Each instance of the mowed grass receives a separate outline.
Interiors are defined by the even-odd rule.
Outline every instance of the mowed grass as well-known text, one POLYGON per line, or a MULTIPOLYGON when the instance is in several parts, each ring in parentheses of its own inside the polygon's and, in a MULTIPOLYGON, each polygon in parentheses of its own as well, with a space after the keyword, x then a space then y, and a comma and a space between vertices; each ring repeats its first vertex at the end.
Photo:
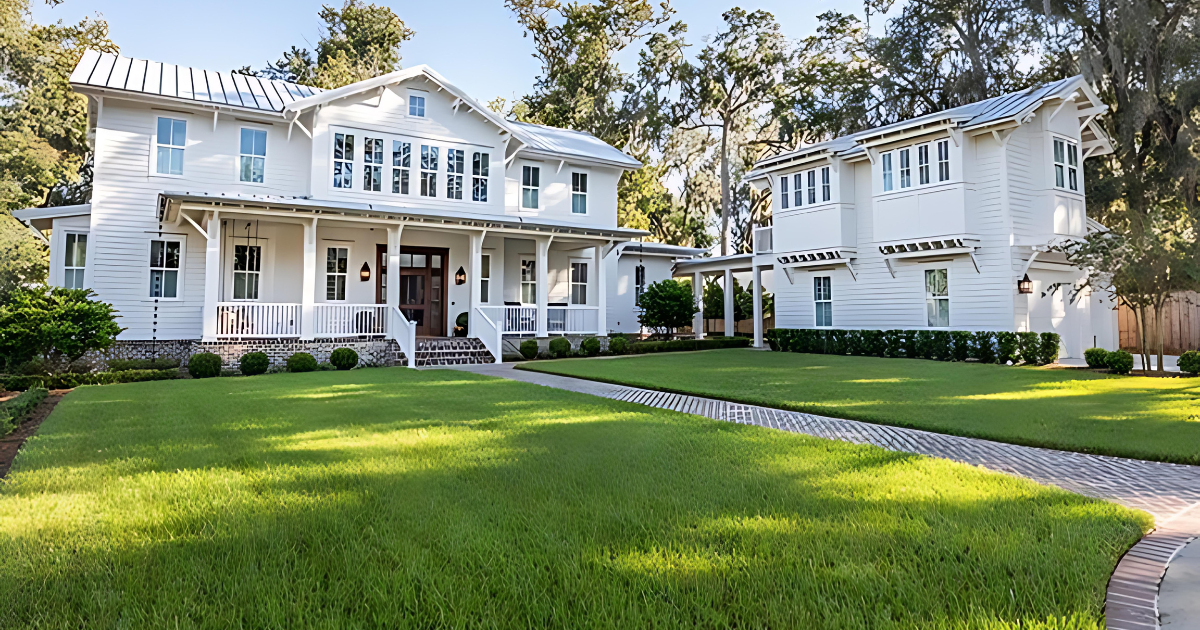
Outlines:
POLYGON ((522 364, 521 368, 658 389, 689 393, 779 408, 1041 447, 1189 464, 1200 464, 1200 378, 1158 378, 1109 375, 1092 371, 864 357, 838 356, 733 349, 699 352, 686 352, 605 359, 548 361, 522 364))
POLYGON ((1105 584, 1120 555, 1152 524, 1148 515, 1029 482, 953 463, 706 419, 483 376, 396 368, 84 387, 68 395, 25 448, 0 491, 0 628, 81 628, 668 627, 923 628, 1100 628, 1105 584))

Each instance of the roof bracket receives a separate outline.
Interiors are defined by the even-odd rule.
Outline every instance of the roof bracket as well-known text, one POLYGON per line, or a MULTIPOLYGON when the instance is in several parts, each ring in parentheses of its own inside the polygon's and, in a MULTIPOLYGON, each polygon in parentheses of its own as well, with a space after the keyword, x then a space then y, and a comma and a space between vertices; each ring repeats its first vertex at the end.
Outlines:
POLYGON ((1047 121, 1052 121, 1059 112, 1061 110, 1069 103, 1073 103, 1078 93, 1074 92, 1068 97, 1063 100, 1053 111, 1047 121))
POLYGON ((785 267, 783 270, 786 277, 789 283, 790 284, 794 284, 794 270, 789 267, 785 267))
POLYGON ((978 261, 976 255, 974 251, 970 251, 968 254, 978 275, 981 273, 978 261))
POLYGON ((891 258, 884 258, 885 265, 887 268, 893 279, 896 275, 893 267, 891 258))
POLYGON ((556 171, 556 174, 560 172, 565 164, 565 160, 560 160, 559 164, 556 171))
POLYGON ((856 273, 854 268, 850 260, 845 260, 845 264, 851 276, 853 281, 857 281, 856 273))
POLYGON ((215 133, 217 126, 219 111, 218 109, 214 108, 213 113, 213 131, 215 133))
POLYGON ((956 128, 952 127, 948 129, 950 136, 956 147, 960 147, 962 138, 962 131, 956 128))

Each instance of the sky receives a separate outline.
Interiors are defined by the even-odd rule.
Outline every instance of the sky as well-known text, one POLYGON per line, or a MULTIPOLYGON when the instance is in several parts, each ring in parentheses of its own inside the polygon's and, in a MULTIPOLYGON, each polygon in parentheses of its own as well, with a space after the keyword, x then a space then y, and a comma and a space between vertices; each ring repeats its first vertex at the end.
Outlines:
MULTIPOLYGON (((319 39, 319 0, 65 0, 55 7, 33 0, 33 18, 37 23, 74 22, 99 15, 109 22, 111 38, 126 56, 223 71, 241 67, 261 68, 293 45, 311 48, 319 39)), ((413 2, 373 0, 391 7, 416 35, 402 46, 402 66, 427 64, 477 100, 485 102, 497 96, 511 100, 529 92, 540 69, 532 55, 533 45, 501 0, 413 2)), ((746 10, 764 9, 774 14, 788 38, 800 38, 814 33, 817 15, 830 10, 862 15, 862 0, 761 0, 739 4, 746 10)), ((676 18, 688 24, 688 41, 700 49, 702 36, 714 33, 721 27, 721 13, 738 4, 735 0, 675 0, 676 18)), ((621 59, 636 62, 636 52, 621 59)), ((324 0, 328 4, 340 4, 341 0, 324 0)))

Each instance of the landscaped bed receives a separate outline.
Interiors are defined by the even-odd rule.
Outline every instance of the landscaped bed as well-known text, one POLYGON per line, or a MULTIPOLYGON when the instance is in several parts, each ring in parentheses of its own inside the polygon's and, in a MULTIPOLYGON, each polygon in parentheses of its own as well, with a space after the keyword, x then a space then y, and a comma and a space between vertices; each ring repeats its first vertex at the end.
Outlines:
MULTIPOLYGON (((604 627, 1018 628, 1100 628, 1105 584, 1120 555, 1151 525, 1148 515, 1004 475, 944 461, 707 419, 466 373, 395 368, 83 387, 70 394, 26 445, 0 492, 0 627, 394 627, 401 626, 604 627)), ((611 364, 629 370, 673 356, 559 364, 611 364)), ((722 350, 723 365, 750 352, 722 350)))
POLYGON ((597 360, 572 360, 529 364, 522 368, 638 386, 668 390, 799 411, 1050 448, 1200 465, 1200 379, 1170 379, 1114 376, 1094 371, 1005 366, 970 363, 735 350, 597 360))

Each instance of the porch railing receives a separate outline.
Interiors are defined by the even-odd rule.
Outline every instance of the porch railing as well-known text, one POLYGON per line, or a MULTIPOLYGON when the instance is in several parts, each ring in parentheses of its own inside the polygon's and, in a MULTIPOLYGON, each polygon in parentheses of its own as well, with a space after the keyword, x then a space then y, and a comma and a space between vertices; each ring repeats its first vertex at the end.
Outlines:
POLYGON ((537 313, 538 309, 535 307, 517 306, 505 306, 503 309, 503 331, 507 333, 513 333, 517 334, 526 333, 536 333, 538 329, 537 322, 537 313))
POLYGON ((398 307, 393 306, 388 308, 389 327, 390 337, 398 343, 404 353, 408 367, 412 368, 416 367, 416 325, 406 319, 398 307))
POLYGON ((547 326, 547 332, 552 334, 556 333, 565 334, 598 334, 598 307, 593 306, 573 305, 571 306, 554 306, 548 307, 547 326))
POLYGON ((503 342, 502 336, 504 331, 497 321, 493 320, 485 311, 485 307, 477 307, 473 331, 475 335, 484 345, 492 355, 496 363, 501 363, 503 360, 502 356, 503 342))
POLYGON ((388 314, 386 305, 320 304, 315 304, 313 308, 313 333, 315 337, 382 336, 387 334, 388 314))
POLYGON ((217 336, 223 338, 252 337, 263 338, 299 337, 301 330, 301 304, 282 303, 229 302, 217 304, 217 336))

